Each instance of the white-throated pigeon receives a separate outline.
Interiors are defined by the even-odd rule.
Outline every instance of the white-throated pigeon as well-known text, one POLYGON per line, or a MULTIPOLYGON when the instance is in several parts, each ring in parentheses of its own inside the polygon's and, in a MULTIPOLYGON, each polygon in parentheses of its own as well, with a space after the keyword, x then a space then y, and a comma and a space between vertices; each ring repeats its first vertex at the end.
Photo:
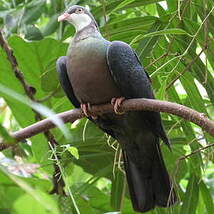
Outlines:
POLYGON ((149 78, 135 53, 129 45, 123 42, 119 41, 110 42, 103 38, 99 31, 97 23, 91 13, 82 6, 74 5, 58 18, 58 22, 65 20, 74 25, 76 32, 68 50, 68 55, 60 57, 57 61, 57 70, 59 74, 60 83, 66 94, 75 107, 81 107, 86 115, 100 128, 119 142, 123 151, 124 166, 126 174, 130 195, 134 210, 140 212, 145 212, 150 210, 157 206, 164 207, 168 207, 172 205, 176 202, 176 197, 173 186, 166 169, 162 156, 159 143, 161 138, 168 146, 169 142, 162 125, 160 114, 155 112, 136 111, 119 114, 119 108, 124 99, 139 98, 147 98, 154 99, 149 78), (112 103, 117 114, 113 113, 104 114, 100 116, 90 115, 89 109, 90 105, 108 103, 112 103))

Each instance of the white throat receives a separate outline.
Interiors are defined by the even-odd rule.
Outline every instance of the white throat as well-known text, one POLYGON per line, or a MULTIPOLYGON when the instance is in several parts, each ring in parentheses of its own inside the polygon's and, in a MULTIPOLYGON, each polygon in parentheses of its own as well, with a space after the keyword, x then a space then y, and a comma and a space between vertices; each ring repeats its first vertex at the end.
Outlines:
POLYGON ((79 31, 91 24, 92 20, 91 17, 86 14, 80 14, 72 13, 68 19, 67 20, 72 24, 73 24, 76 30, 77 33, 79 31))

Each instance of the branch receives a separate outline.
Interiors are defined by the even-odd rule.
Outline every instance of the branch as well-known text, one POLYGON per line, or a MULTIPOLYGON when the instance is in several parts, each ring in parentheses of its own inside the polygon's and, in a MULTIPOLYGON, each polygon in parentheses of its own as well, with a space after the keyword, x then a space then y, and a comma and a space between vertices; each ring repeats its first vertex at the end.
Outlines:
MULTIPOLYGON (((121 107, 121 111, 127 112, 128 111, 148 111, 163 112, 168 113, 179 116, 186 120, 190 121, 201 127, 205 131, 209 133, 210 135, 214 136, 214 122, 210 120, 202 113, 196 111, 188 107, 178 104, 170 102, 151 99, 146 99, 142 98, 140 99, 132 99, 124 101, 121 107)), ((12 134, 16 141, 17 142, 21 141, 25 139, 33 136, 40 133, 45 132, 50 129, 55 127, 55 124, 48 118, 47 118, 23 129, 12 134)), ((72 123, 78 119, 79 119, 85 116, 80 109, 75 109, 57 114, 58 117, 65 123, 71 122, 72 123)), ((101 115, 105 113, 113 112, 113 106, 110 104, 100 105, 92 106, 91 113, 97 115, 101 115)), ((0 144, 0 150, 11 146, 11 145, 0 144)))
POLYGON ((1 31, 0 32, 0 45, 5 52, 7 56, 8 60, 10 63, 16 77, 19 80, 23 87, 25 92, 30 99, 34 101, 35 100, 33 96, 35 94, 36 90, 32 86, 28 85, 24 78, 23 73, 19 70, 17 61, 14 55, 12 50, 9 46, 7 42, 4 38, 1 31))
POLYGON ((183 156, 181 156, 178 160, 178 161, 183 160, 190 157, 191 156, 197 153, 209 148, 213 146, 214 146, 214 143, 210 144, 204 147, 198 149, 194 151, 187 155, 183 156))

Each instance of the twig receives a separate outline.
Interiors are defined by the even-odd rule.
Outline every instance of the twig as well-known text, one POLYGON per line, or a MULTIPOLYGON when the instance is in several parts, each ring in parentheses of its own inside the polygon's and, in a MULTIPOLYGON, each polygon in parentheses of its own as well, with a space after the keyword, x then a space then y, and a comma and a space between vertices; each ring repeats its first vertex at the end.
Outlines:
POLYGON ((59 88, 57 88, 57 89, 51 92, 51 93, 44 97, 40 99, 36 99, 35 101, 40 103, 45 102, 51 98, 52 97, 58 92, 59 88))
POLYGON ((13 52, 4 38, 1 31, 0 32, 0 45, 5 52, 10 63, 17 79, 19 80, 23 87, 25 91, 25 92, 30 99, 34 101, 35 100, 33 96, 35 93, 35 88, 34 88, 26 83, 25 78, 24 80, 23 74, 18 68, 17 60, 16 59, 13 53, 13 52))
POLYGON ((211 147, 214 146, 214 143, 213 143, 211 144, 210 144, 204 147, 198 149, 194 151, 187 155, 181 157, 177 160, 183 160, 201 151, 211 147))
MULTIPOLYGON (((125 100, 121 107, 121 111, 127 112, 128 111, 145 111, 164 112, 179 116, 184 119, 192 122, 201 127, 205 131, 214 137, 214 122, 210 120, 202 113, 196 111, 188 107, 178 104, 166 101, 155 100, 151 99, 146 99, 142 98, 140 99, 135 99, 125 100)), ((48 118, 47 118, 23 129, 19 131, 15 132, 11 135, 17 142, 21 141, 24 139, 29 138, 35 135, 46 131, 50 129, 55 127, 55 124, 48 118)), ((74 109, 72 110, 57 114, 58 117, 65 123, 71 122, 72 123, 78 119, 85 117, 80 109, 74 109)), ((102 105, 98 105, 92 106, 91 113, 96 115, 100 115, 106 113, 113 112, 113 108, 111 104, 106 104, 102 105)), ((1 146, 4 148, 11 146, 11 144, 7 145, 4 144, 0 144, 0 148, 1 146)))
POLYGON ((193 35, 192 39, 189 44, 185 51, 183 52, 184 53, 171 59, 165 63, 157 69, 151 74, 151 77, 158 73, 159 71, 160 70, 168 64, 175 60, 176 59, 178 59, 178 61, 171 71, 169 72, 173 72, 177 67, 180 63, 181 61, 188 52, 196 38, 202 27, 205 22, 213 11, 214 9, 214 7, 212 7, 212 8, 207 15, 204 20, 203 20, 201 24, 194 35, 193 35))
POLYGON ((168 53, 163 53, 162 55, 157 58, 144 68, 146 69, 157 62, 158 61, 163 58, 168 56, 168 53))
POLYGON ((182 72, 180 72, 178 76, 177 76, 166 86, 166 90, 168 90, 181 76, 187 71, 189 71, 187 70, 191 68, 191 67, 200 56, 204 51, 205 49, 206 51, 207 47, 206 45, 200 52, 199 54, 194 57, 191 61, 185 68, 182 72))

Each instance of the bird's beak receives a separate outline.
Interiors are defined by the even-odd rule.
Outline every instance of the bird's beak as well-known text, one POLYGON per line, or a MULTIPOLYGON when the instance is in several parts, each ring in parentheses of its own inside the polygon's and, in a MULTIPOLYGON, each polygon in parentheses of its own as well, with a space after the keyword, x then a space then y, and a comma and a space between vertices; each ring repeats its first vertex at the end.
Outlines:
POLYGON ((65 20, 71 15, 69 13, 65 13, 61 15, 58 17, 58 22, 60 22, 65 20))

